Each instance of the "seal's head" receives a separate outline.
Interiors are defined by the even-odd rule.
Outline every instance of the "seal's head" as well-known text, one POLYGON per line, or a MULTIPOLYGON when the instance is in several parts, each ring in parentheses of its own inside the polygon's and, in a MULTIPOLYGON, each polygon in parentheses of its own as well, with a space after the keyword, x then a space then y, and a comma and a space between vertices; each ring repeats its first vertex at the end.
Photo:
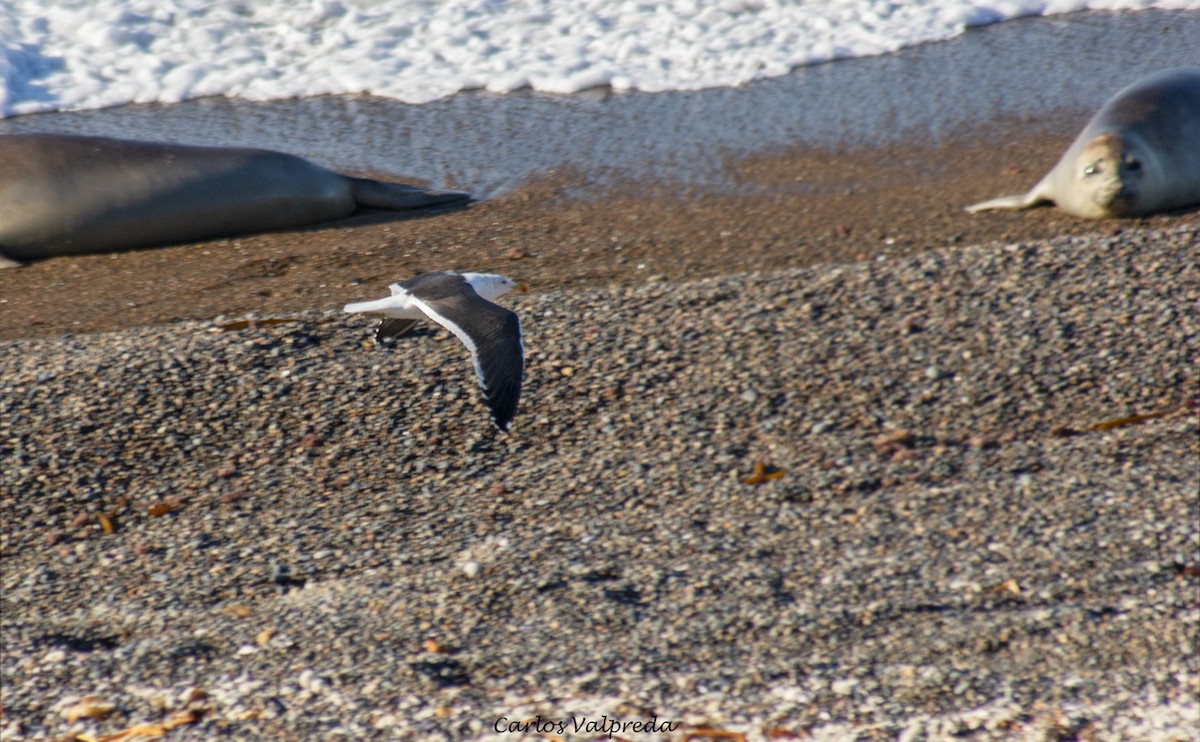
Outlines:
POLYGON ((1080 190, 1088 202, 1088 209, 1094 209, 1094 217, 1116 217, 1133 215, 1138 212, 1136 207, 1145 174, 1144 164, 1125 140, 1119 135, 1109 132, 1096 137, 1083 149, 1077 161, 1078 170, 1075 174, 1080 190))

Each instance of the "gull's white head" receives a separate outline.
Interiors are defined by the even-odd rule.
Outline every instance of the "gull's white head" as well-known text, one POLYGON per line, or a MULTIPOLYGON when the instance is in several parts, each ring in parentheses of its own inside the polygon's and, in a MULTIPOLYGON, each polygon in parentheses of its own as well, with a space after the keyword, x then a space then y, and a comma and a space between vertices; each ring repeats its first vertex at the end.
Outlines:
POLYGON ((507 277, 495 274, 473 273, 467 272, 462 274, 467 281, 480 296, 488 300, 493 300, 511 291, 528 291, 524 283, 517 282, 507 277))

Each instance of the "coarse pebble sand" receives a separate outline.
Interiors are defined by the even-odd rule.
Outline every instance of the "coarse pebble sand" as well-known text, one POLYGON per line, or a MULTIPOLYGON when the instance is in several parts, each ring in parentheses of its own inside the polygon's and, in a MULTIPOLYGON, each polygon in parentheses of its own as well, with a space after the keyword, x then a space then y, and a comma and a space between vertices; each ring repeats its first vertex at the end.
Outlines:
MULTIPOLYGON (((331 231, 311 231, 296 251, 277 235, 164 250, 52 261, 19 271, 39 291, 70 287, 51 299, 4 275, 6 340, 0 344, 3 740, 113 734, 140 724, 171 739, 522 739, 513 721, 562 737, 682 740, 704 728, 760 739, 1195 739, 1200 721, 1200 423, 1200 233, 1195 214, 1079 227, 1081 234, 1034 238, 883 241, 867 215, 824 234, 868 259, 839 264, 807 252, 788 266, 786 245, 756 250, 743 232, 785 231, 704 196, 689 202, 707 242, 691 252, 681 242, 687 215, 669 210, 662 228, 674 242, 656 244, 654 213, 618 201, 601 222, 583 219, 599 208, 535 194, 540 222, 495 221, 490 260, 467 266, 455 234, 482 237, 487 219, 520 207, 521 194, 427 220, 362 225, 348 254, 319 254, 331 231), (373 295, 398 273, 437 267, 499 268, 525 279, 565 274, 536 293, 502 298, 523 317, 529 363, 522 409, 509 436, 491 431, 461 344, 433 327, 388 352, 369 347, 369 322, 337 313, 341 300, 373 295), (503 257, 529 233, 551 230, 534 248, 571 238, 576 218, 580 246, 622 245, 629 253, 568 261, 569 252, 503 257), (405 258, 406 243, 375 230, 409 228, 446 249, 405 258), (159 260, 175 264, 179 293, 150 291, 159 260), (613 724, 647 719, 680 726, 651 733, 613 724), (234 323, 250 308, 289 322, 234 323), (74 317, 96 332, 65 335, 74 317)), ((991 232, 1068 223, 1045 210, 954 224, 991 232)), ((899 216, 896 225, 957 220, 957 202, 929 218, 899 216)), ((954 197, 964 202, 990 194, 994 181, 954 197)), ((767 197, 764 214, 785 213, 767 197)))

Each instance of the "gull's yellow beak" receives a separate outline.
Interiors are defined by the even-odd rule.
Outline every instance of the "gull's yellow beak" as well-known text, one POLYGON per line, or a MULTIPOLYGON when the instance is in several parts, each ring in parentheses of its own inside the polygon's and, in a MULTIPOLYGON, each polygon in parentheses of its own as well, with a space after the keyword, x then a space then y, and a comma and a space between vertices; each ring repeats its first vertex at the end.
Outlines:
POLYGON ((514 285, 513 290, 519 292, 526 292, 529 290, 527 285, 523 282, 518 282, 514 285))

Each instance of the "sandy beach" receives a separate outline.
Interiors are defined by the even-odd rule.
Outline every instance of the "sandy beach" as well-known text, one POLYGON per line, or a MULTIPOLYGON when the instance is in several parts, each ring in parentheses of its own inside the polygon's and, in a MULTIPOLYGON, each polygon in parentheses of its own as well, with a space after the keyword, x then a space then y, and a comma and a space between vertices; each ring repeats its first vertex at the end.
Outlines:
POLYGON ((739 739, 1198 739, 1200 706, 1200 211, 1089 223, 1052 210, 966 215, 965 204, 1030 187, 1058 157, 1088 113, 1071 110, 995 119, 900 143, 780 146, 721 154, 717 187, 644 177, 601 182, 588 170, 553 167, 466 209, 403 218, 377 212, 314 228, 143 251, 55 259, 0 273, 0 496, 3 562, 0 740, 94 739, 138 728, 166 739, 739 739), (496 271, 528 282, 532 293, 501 299, 522 316, 529 362, 522 406, 510 435, 492 432, 461 345, 432 326, 389 352, 370 347, 370 321, 340 314, 342 303, 382 295, 390 281, 444 268, 496 271))
POLYGON ((1090 222, 1047 208, 1019 213, 967 214, 962 207, 990 196, 1024 190, 1054 161, 1074 135, 1028 137, 1011 125, 993 136, 1008 144, 1000 149, 987 141, 962 141, 936 148, 895 148, 848 151, 780 151, 729 162, 729 176, 747 189, 737 193, 681 193, 677 187, 638 181, 574 197, 570 173, 554 175, 460 211, 408 218, 380 212, 300 231, 249 236, 160 249, 47 260, 13 271, 0 271, 0 339, 83 333, 218 317, 262 316, 332 307, 383 291, 393 281, 430 270, 496 271, 526 281, 535 292, 621 285, 863 260, 994 241, 1024 242, 1064 235, 1103 236, 1131 230, 1200 225, 1200 212, 1160 215, 1137 220, 1090 222))
POLYGON ((761 738, 1192 739, 1197 717, 1197 486, 1198 229, 1178 228, 929 250, 907 257, 606 288, 576 287, 513 299, 526 327, 529 365, 523 408, 510 435, 492 434, 460 347, 444 333, 425 332, 392 353, 369 348, 369 322, 314 309, 259 328, 195 321, 113 332, 15 340, 0 345, 4 471, 4 736, 35 740, 167 723, 171 738, 521 738, 501 720, 669 720, 673 732, 617 733, 623 739, 716 739, 684 735, 706 728, 761 738))

